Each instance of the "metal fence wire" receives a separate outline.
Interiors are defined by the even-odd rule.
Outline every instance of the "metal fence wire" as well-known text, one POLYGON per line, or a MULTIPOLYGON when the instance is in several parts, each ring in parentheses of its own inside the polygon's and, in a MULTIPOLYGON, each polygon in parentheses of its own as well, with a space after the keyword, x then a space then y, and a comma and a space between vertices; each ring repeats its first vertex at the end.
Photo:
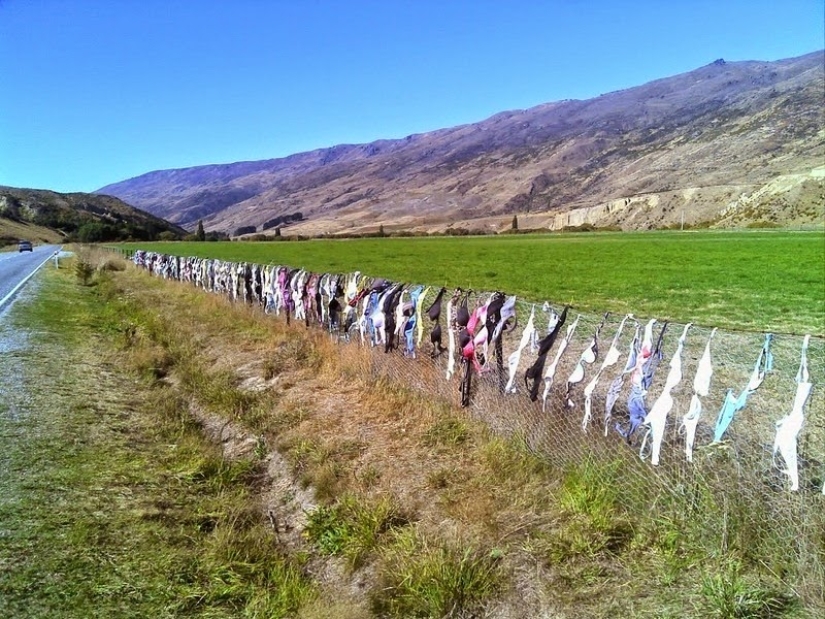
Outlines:
MULTIPOLYGON (((755 545, 771 543, 802 570, 825 576, 823 509, 825 495, 825 338, 794 335, 725 331, 697 325, 665 324, 645 318, 612 314, 592 315, 570 307, 541 373, 537 399, 532 401, 523 377, 537 359, 537 341, 544 337, 564 307, 552 303, 519 299, 515 302, 515 317, 501 336, 500 363, 491 344, 483 373, 472 371, 467 414, 486 423, 496 434, 521 437, 530 449, 560 469, 587 462, 605 463, 603 483, 616 485, 624 492, 648 498, 651 508, 669 503, 710 521, 724 511, 736 510, 755 545), (653 347, 660 343, 657 367, 643 393, 633 393, 633 366, 627 359, 642 346, 647 326, 653 347), (639 413, 639 396, 647 413, 656 408, 660 419, 641 422, 631 434, 633 413, 639 413), (800 383, 813 383, 803 408, 795 400, 800 383), (537 333, 527 341, 517 361, 514 356, 531 321, 537 333), (720 439, 719 434, 723 407, 734 414, 720 439), (606 401, 612 385, 617 396, 610 416, 606 417, 606 401), (690 426, 696 427, 692 455, 685 453, 690 426), (508 390, 509 361, 514 361, 514 380, 508 390), (692 400, 698 398, 702 412, 696 421, 692 400), (800 371, 804 347, 807 373, 800 371), (783 426, 780 450, 776 444, 779 429, 783 426), (551 367, 554 371, 551 381, 544 378, 551 367), (796 450, 798 473, 792 466, 796 450)), ((372 346, 371 373, 460 405, 464 367, 457 352, 454 371, 448 379, 449 353, 431 356, 430 334, 435 324, 422 311, 423 336, 413 355, 406 353, 403 339, 394 351, 364 343, 356 327, 345 331, 343 321, 331 334, 346 346, 372 346)), ((491 292, 476 292, 466 295, 470 311, 489 302, 491 292)), ((426 311, 440 288, 428 287, 422 305, 426 311)), ((444 308, 439 319, 445 348, 449 337, 444 308)), ((442 297, 444 307, 453 291, 449 291, 442 297)))

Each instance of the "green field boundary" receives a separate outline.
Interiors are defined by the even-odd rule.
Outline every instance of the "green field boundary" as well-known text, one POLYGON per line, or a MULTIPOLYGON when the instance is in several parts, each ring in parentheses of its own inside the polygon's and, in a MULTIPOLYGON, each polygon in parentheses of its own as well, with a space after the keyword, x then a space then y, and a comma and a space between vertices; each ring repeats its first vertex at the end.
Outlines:
POLYGON ((569 305, 579 311, 601 314, 606 311, 745 332, 825 335, 825 235, 820 231, 750 230, 746 231, 714 231, 570 234, 460 238, 396 238, 276 242, 150 243, 117 245, 124 250, 144 249, 168 254, 262 264, 281 264, 313 271, 341 273, 360 271, 363 275, 398 281, 477 290, 499 290, 534 302, 569 305))

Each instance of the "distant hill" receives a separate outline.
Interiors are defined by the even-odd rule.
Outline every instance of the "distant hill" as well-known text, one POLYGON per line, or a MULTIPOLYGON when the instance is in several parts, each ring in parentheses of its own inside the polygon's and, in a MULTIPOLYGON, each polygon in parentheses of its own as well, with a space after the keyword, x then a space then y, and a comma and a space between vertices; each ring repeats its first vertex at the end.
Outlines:
POLYGON ((242 227, 260 227, 271 219, 299 211, 303 217, 287 229, 308 234, 402 229, 434 231, 453 226, 490 230, 508 229, 516 213, 520 227, 611 226, 634 229, 687 225, 718 226, 819 224, 825 219, 825 123, 823 117, 825 86, 825 55, 822 51, 777 62, 726 62, 720 59, 696 70, 584 101, 568 100, 498 114, 482 122, 367 144, 335 146, 278 159, 155 171, 99 189, 191 229, 202 218, 207 229, 231 232, 242 227))
POLYGON ((35 243, 60 244, 64 242, 65 236, 52 229, 24 222, 11 220, 0 216, 0 249, 4 246, 13 246, 15 249, 18 241, 22 239, 30 240, 35 243))
POLYGON ((63 194, 47 190, 23 189, 0 186, 0 220, 4 220, 5 239, 0 238, 0 242, 16 242, 15 236, 21 236, 28 228, 36 238, 29 239, 52 242, 57 238, 69 241, 150 240, 159 239, 163 234, 168 238, 179 238, 186 234, 185 230, 158 217, 135 208, 114 197, 87 193, 75 193, 63 194))

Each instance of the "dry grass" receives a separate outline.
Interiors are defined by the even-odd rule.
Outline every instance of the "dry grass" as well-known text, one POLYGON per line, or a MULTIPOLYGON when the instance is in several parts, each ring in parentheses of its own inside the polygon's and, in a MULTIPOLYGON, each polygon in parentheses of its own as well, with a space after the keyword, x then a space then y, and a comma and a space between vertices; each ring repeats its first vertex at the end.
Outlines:
POLYGON ((11 247, 16 249, 16 242, 20 239, 26 239, 34 242, 55 243, 60 243, 62 239, 61 235, 55 231, 48 228, 24 222, 18 222, 0 216, 0 249, 5 245, 4 241, 8 238, 8 243, 11 247))
POLYGON ((137 328, 127 327, 123 339, 143 377, 171 381, 214 411, 265 435, 267 445, 275 445, 290 463, 297 486, 312 489, 314 500, 331 505, 349 492, 365 501, 391 501, 423 532, 437 540, 446 526, 470 534, 476 527, 479 539, 496 519, 493 494, 480 498, 478 482, 460 486, 452 482, 434 491, 430 482, 448 467, 454 480, 471 480, 487 467, 474 446, 486 440, 487 431, 481 424, 467 420, 445 403, 379 377, 373 378, 373 358, 369 350, 339 344, 324 333, 292 327, 263 316, 254 308, 232 305, 222 298, 192 291, 188 286, 146 278, 142 273, 112 271, 117 289, 151 309, 151 319, 137 328), (255 407, 264 412, 251 421, 245 411, 255 407))
MULTIPOLYGON (((581 465, 561 467, 529 450, 527 438, 494 436, 486 424, 468 417, 445 397, 429 395, 387 377, 386 358, 358 346, 340 344, 327 334, 262 315, 258 308, 237 304, 178 283, 155 280, 135 270, 105 272, 118 297, 140 305, 145 318, 137 325, 124 324, 116 339, 134 355, 134 364, 147 379, 172 382, 215 414, 261 436, 262 454, 279 472, 264 507, 280 525, 281 539, 297 552, 318 551, 301 537, 309 515, 323 506, 333 528, 339 524, 341 497, 352 497, 351 511, 388 501, 405 517, 398 538, 382 537, 357 554, 355 571, 333 569, 337 557, 316 556, 312 573, 321 582, 322 599, 358 616, 366 616, 365 592, 391 587, 408 596, 387 573, 391 561, 405 564, 414 574, 438 567, 446 579, 496 578, 483 584, 490 596, 466 602, 479 613, 495 596, 495 613, 524 618, 553 611, 565 616, 597 616, 606 611, 628 616, 627 596, 642 595, 637 616, 668 615, 670 608, 726 589, 709 575, 703 591, 697 583, 705 549, 688 534, 686 521, 649 513, 647 496, 631 494, 619 482, 610 449, 581 465), (643 596, 650 583, 667 587, 660 600, 643 596), (427 548, 422 566, 414 556, 427 548), (384 583, 370 575, 375 569, 384 583)), ((436 384, 436 370, 425 366, 416 378, 421 386, 436 384)), ((378 594, 376 607, 387 613, 403 606, 378 594)), ((759 592, 758 583, 739 579, 735 586, 759 592)), ((722 575, 727 567, 727 549, 715 558, 722 575)), ((315 607, 305 609, 301 617, 329 616, 315 607)), ((564 434, 555 438, 563 448, 564 434)))

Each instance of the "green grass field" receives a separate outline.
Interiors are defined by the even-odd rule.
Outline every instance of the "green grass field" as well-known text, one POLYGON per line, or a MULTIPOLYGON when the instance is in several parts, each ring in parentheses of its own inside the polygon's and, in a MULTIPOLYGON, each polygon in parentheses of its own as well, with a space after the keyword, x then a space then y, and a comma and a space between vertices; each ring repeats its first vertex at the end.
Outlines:
POLYGON ((317 271, 348 272, 359 270, 364 274, 400 281, 486 290, 498 289, 531 300, 570 305, 583 312, 632 312, 637 316, 734 329, 825 335, 825 236, 821 231, 807 232, 762 230, 754 231, 710 231, 542 235, 458 238, 387 238, 283 242, 165 243, 123 245, 174 254, 270 264, 285 264, 317 271))

